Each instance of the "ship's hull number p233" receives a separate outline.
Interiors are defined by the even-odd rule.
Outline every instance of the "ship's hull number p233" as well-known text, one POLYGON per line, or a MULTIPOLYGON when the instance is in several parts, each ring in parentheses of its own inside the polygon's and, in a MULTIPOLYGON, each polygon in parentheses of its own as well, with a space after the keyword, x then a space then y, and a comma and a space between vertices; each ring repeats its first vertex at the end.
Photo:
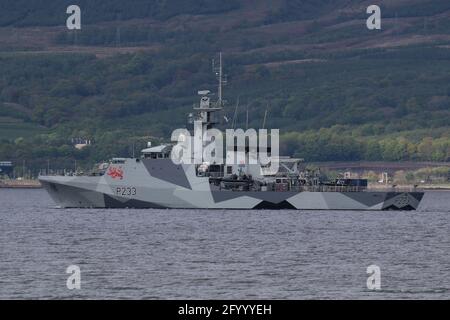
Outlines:
POLYGON ((133 196, 137 194, 137 189, 134 187, 117 187, 116 190, 116 195, 121 196, 133 196))

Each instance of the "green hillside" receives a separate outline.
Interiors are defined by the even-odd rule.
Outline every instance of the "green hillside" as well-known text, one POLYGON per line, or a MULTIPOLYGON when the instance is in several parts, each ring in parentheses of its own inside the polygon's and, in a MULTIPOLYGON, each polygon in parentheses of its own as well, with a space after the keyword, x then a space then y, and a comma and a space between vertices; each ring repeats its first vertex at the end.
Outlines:
POLYGON ((231 118, 238 96, 240 103, 237 120, 238 126, 244 126, 246 110, 249 110, 251 127, 261 127, 264 112, 268 110, 267 127, 281 128, 283 152, 313 161, 336 160, 417 160, 450 161, 450 3, 444 0, 381 1, 383 30, 369 31, 365 26, 367 1, 174 1, 113 1, 103 2, 81 1, 83 28, 78 31, 67 31, 64 26, 66 2, 41 0, 32 3, 6 0, 0 6, 0 117, 0 125, 0 158, 31 160, 37 168, 49 158, 66 163, 75 159, 87 165, 112 157, 130 155, 133 144, 137 150, 148 141, 166 139, 173 129, 184 126, 187 114, 195 101, 197 89, 216 89, 210 60, 219 50, 224 53, 228 85, 224 88, 227 101, 225 112, 231 118), (95 141, 92 146, 82 151, 75 150, 70 141, 78 136, 95 141))

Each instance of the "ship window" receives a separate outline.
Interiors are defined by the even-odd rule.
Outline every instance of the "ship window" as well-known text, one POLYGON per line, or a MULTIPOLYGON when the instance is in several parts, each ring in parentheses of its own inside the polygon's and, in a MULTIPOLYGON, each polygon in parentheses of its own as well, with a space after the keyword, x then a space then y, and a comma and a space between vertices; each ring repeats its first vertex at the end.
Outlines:
POLYGON ((220 173, 222 171, 222 167, 219 165, 210 165, 208 171, 211 172, 216 172, 220 173))
POLYGON ((227 174, 232 174, 232 166, 227 166, 227 174))

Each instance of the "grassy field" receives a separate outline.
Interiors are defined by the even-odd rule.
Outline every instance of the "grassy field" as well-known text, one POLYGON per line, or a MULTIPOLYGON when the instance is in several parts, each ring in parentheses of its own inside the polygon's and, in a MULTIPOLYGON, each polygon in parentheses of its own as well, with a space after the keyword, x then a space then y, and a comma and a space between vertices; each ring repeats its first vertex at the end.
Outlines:
POLYGON ((48 129, 45 128, 36 124, 31 123, 27 123, 17 119, 8 118, 4 117, 0 117, 0 140, 3 139, 13 140, 21 137, 25 138, 48 132, 48 129))

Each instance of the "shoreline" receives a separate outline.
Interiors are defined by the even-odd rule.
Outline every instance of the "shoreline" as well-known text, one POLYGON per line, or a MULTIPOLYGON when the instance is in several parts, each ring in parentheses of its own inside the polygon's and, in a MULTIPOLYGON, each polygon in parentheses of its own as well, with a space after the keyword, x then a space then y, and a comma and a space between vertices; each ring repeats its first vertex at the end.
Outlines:
POLYGON ((41 184, 38 180, 0 180, 0 189, 39 189, 43 188, 41 184))

